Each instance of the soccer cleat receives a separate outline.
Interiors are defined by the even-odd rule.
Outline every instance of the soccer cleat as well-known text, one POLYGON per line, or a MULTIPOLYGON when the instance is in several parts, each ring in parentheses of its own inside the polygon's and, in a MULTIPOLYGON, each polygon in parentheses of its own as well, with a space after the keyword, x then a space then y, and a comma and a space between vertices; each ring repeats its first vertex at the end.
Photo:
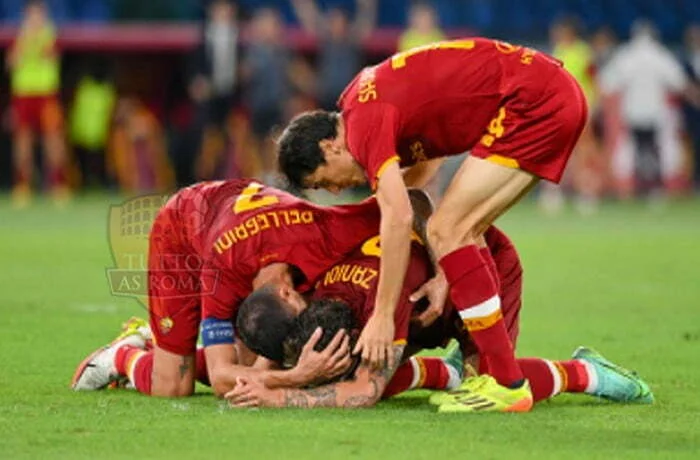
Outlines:
MULTIPOLYGON (((464 378, 464 371, 465 369, 463 359, 463 355, 459 343, 449 348, 443 360, 447 365, 453 368, 457 371, 460 381, 464 378)), ((433 405, 438 405, 450 401, 452 392, 458 390, 457 388, 446 391, 437 391, 432 393, 429 398, 429 403, 433 405)))
POLYGON ((459 343, 455 342, 448 350, 444 358, 445 363, 450 366, 457 370, 460 380, 462 380, 464 375, 464 368, 463 355, 459 343))
POLYGON ((71 388, 76 391, 89 390, 101 390, 119 379, 114 363, 117 350, 122 346, 127 345, 143 348, 150 337, 150 331, 147 321, 133 317, 122 325, 122 332, 109 345, 100 348, 89 355, 80 363, 75 372, 71 382, 71 388))
POLYGON ((532 409, 533 403, 533 398, 529 383, 526 379, 519 388, 512 389, 502 386, 492 377, 488 375, 479 375, 465 380, 458 390, 451 392, 452 400, 442 403, 438 408, 438 412, 443 413, 486 412, 526 412, 532 409))
POLYGON ((650 404, 654 402, 654 396, 648 384, 641 379, 636 373, 611 362, 605 358, 599 353, 591 348, 583 347, 578 347, 573 353, 572 358, 586 362, 592 366, 597 376, 597 382, 593 391, 593 395, 609 400, 617 402, 632 402, 650 404))

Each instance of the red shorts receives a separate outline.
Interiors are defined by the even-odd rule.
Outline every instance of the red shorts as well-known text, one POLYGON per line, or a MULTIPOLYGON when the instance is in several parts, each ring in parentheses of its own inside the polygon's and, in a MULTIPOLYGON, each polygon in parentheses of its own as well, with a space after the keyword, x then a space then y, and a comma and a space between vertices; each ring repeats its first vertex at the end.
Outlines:
POLYGON ((525 81, 520 85, 514 85, 513 95, 507 98, 482 139, 471 151, 471 155, 506 166, 521 169, 549 181, 557 183, 561 180, 565 167, 586 124, 588 117, 588 109, 584 94, 576 81, 567 71, 560 67, 553 67, 549 74, 540 75, 539 79, 546 79, 547 83, 539 86, 535 81, 525 81))
POLYGON ((179 204, 182 200, 182 192, 172 198, 159 212, 154 221, 149 238, 148 279, 149 312, 150 324, 156 345, 164 350, 183 356, 195 353, 201 317, 200 291, 199 287, 201 268, 200 259, 186 241, 183 225, 185 220, 181 214, 179 204))
POLYGON ((30 129, 38 132, 49 133, 59 131, 63 126, 63 113, 60 103, 55 95, 47 96, 14 96, 12 99, 12 108, 14 120, 14 127, 18 130, 30 129))

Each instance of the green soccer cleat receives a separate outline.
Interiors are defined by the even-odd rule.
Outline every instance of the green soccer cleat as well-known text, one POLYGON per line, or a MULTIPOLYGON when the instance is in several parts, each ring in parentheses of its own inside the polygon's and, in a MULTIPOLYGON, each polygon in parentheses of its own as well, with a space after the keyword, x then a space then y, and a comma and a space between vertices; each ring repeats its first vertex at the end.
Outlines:
MULTIPOLYGON (((460 380, 464 379, 464 368, 463 355, 458 342, 449 347, 447 352, 443 360, 447 365, 457 370, 460 380)), ((448 391, 437 391, 431 394, 429 398, 429 403, 437 406, 450 401, 454 398, 454 392, 458 392, 458 388, 448 391)))
POLYGON ((611 362, 605 358, 599 353, 591 348, 583 347, 579 347, 574 351, 572 358, 584 361, 592 366, 596 373, 598 381, 594 391, 594 395, 611 401, 650 404, 654 402, 654 396, 648 384, 641 379, 636 373, 611 362))

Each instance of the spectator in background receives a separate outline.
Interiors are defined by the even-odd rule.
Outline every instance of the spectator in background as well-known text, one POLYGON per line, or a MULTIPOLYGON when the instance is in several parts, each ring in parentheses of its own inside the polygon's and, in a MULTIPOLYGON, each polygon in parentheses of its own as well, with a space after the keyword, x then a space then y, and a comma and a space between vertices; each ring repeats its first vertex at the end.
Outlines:
POLYGON ((325 15, 321 14, 315 0, 292 0, 295 12, 303 28, 318 39, 319 47, 317 98, 322 108, 333 111, 336 107, 336 101, 347 84, 351 81, 362 66, 362 41, 372 33, 376 20, 376 0, 357 0, 356 19, 351 23, 348 12, 338 5, 330 8, 325 15))
POLYGON ((138 98, 126 96, 119 99, 115 108, 114 123, 109 145, 107 157, 107 164, 109 176, 114 177, 122 192, 130 194, 148 192, 166 192, 172 190, 174 186, 174 175, 168 160, 162 127, 153 113, 138 98))
POLYGON ((26 4, 23 20, 16 38, 11 46, 7 55, 7 64, 11 74, 12 102, 14 122, 13 131, 13 146, 14 174, 13 203, 19 207, 27 206, 31 198, 34 167, 34 142, 36 133, 41 131, 48 184, 54 199, 63 203, 69 196, 66 174, 66 157, 63 124, 63 113, 58 97, 60 86, 60 64, 58 51, 56 45, 56 32, 49 18, 45 3, 39 0, 31 0, 26 4))
POLYGON ((601 85, 604 92, 610 94, 619 94, 622 120, 627 131, 613 155, 612 164, 612 173, 617 183, 618 193, 623 198, 631 196, 636 188, 635 179, 641 179, 650 189, 653 197, 658 195, 656 188, 660 177, 668 191, 674 192, 683 186, 683 160, 681 148, 679 110, 670 102, 671 96, 681 96, 696 104, 700 101, 697 91, 690 85, 681 65, 670 51, 658 42, 656 29, 647 21, 638 21, 633 27, 630 42, 622 46, 601 75, 601 85))
POLYGON ((445 35, 439 26, 437 15, 433 7, 427 2, 420 1, 412 4, 408 14, 408 28, 400 35, 398 46, 398 51, 404 51, 416 47, 425 45, 445 39, 445 35))
POLYGON ((252 21, 251 41, 246 53, 243 64, 243 71, 246 87, 245 91, 246 101, 250 114, 252 131, 254 136, 262 171, 258 175, 270 175, 274 169, 274 143, 271 137, 272 130, 283 122, 285 104, 292 94, 292 76, 290 71, 293 60, 283 40, 283 25, 278 11, 272 8, 261 8, 255 12, 252 21))
POLYGON ((70 115, 70 136, 75 155, 79 163, 84 185, 93 186, 103 186, 107 185, 105 153, 109 137, 116 97, 116 91, 110 77, 107 65, 103 62, 94 62, 89 72, 81 78, 77 85, 70 115))
MULTIPOLYGON (((688 27, 685 36, 686 49, 684 63, 687 75, 689 79, 696 87, 700 86, 700 24, 695 24, 688 27)), ((695 186, 700 188, 700 107, 686 102, 684 105, 684 110, 686 126, 691 142, 693 151, 694 177, 695 186)))
MULTIPOLYGON (((553 24, 550 32, 553 49, 553 56, 563 62, 564 66, 574 77, 582 88, 588 104, 589 118, 597 111, 597 91, 595 77, 595 63, 593 53, 590 47, 580 36, 578 21, 574 18, 565 18, 553 24)), ((597 209, 598 199, 602 189, 602 167, 591 122, 589 122, 580 137, 570 165, 564 179, 564 183, 571 183, 577 196, 576 201, 577 209, 583 214, 588 214, 593 212, 597 209)), ((540 196, 540 204, 545 211, 550 212, 558 211, 563 204, 563 194, 559 185, 546 183, 542 187, 542 192, 540 196)))

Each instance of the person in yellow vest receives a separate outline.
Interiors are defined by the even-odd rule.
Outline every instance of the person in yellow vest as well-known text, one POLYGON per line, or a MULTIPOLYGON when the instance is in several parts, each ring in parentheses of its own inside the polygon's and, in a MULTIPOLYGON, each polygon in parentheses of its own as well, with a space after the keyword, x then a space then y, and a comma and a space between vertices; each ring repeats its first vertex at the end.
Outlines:
MULTIPOLYGON (((592 49, 580 35, 578 24, 576 18, 566 18, 552 24, 550 33, 553 49, 553 56, 563 62, 565 68, 576 79, 583 91, 589 107, 589 121, 580 138, 570 164, 565 182, 572 186, 576 195, 576 207, 581 214, 589 214, 596 211, 603 183, 603 173, 602 160, 590 121, 590 117, 596 112, 597 93, 595 59, 592 49)), ((564 205, 564 198, 559 186, 545 184, 542 189, 540 205, 547 212, 556 212, 564 205)))
POLYGON ((435 42, 445 40, 445 35, 439 26, 436 13, 432 6, 426 2, 417 2, 412 5, 409 11, 408 28, 401 34, 398 44, 398 51, 403 51, 435 42))
POLYGON ((7 55, 7 63, 11 76, 12 107, 14 124, 13 131, 13 155, 15 174, 13 198, 16 205, 21 206, 27 205, 31 197, 31 186, 34 167, 33 158, 34 133, 41 132, 43 143, 48 183, 55 198, 61 200, 67 199, 69 193, 66 183, 66 157, 63 130, 63 112, 57 97, 60 83, 60 65, 58 51, 56 45, 56 32, 48 16, 47 9, 43 1, 37 0, 29 0, 25 8, 24 17, 17 36, 11 46, 7 55))
POLYGON ((105 64, 96 62, 90 72, 82 77, 77 86, 70 114, 70 137, 75 155, 80 165, 83 185, 92 186, 107 186, 105 152, 109 138, 113 114, 117 97, 116 90, 108 75, 108 70, 105 64))

